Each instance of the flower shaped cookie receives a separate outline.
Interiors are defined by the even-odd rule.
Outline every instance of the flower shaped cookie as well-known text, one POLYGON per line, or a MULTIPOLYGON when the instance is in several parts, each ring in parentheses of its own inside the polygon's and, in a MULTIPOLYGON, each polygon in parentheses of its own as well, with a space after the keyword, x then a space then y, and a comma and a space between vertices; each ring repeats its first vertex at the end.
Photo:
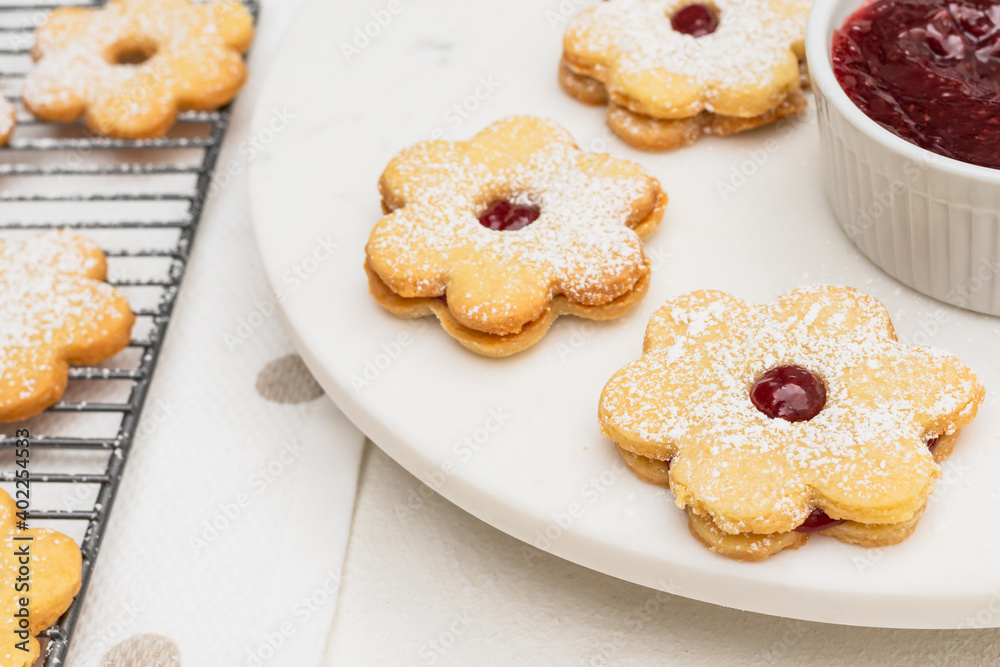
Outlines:
POLYGON ((514 117, 497 122, 466 142, 428 141, 403 151, 390 162, 379 183, 386 215, 373 229, 366 249, 371 291, 380 305, 402 317, 438 316, 447 332, 476 353, 505 357, 538 341, 558 315, 568 313, 592 319, 607 319, 620 316, 643 296, 648 286, 650 265, 639 240, 658 226, 667 200, 657 181, 635 163, 580 151, 566 131, 550 121, 529 117, 514 117))
POLYGON ((232 1, 195 4, 188 0, 112 0, 103 8, 66 7, 55 10, 37 31, 32 56, 36 62, 26 78, 22 94, 25 107, 43 121, 68 122, 83 116, 88 126, 97 133, 125 139, 151 138, 163 135, 174 124, 178 110, 211 110, 231 101, 247 77, 242 55, 249 47, 254 33, 252 18, 242 3, 232 1))
POLYGON ((0 242, 0 423, 31 417, 59 400, 66 386, 69 363, 97 363, 114 355, 128 344, 134 317, 125 298, 104 282, 107 268, 103 252, 91 241, 67 232, 47 232, 21 242, 0 242))
POLYGON ((5 98, 0 98, 0 147, 4 146, 8 143, 15 128, 16 122, 16 115, 14 107, 5 98))
POLYGON ((670 485, 679 506, 688 510, 692 532, 714 550, 734 558, 759 559, 787 547, 797 547, 815 530, 864 546, 892 544, 910 535, 940 472, 936 462, 949 454, 960 429, 974 418, 985 393, 972 371, 953 357, 935 350, 898 343, 888 313, 874 298, 848 287, 812 287, 792 291, 769 306, 755 306, 720 292, 700 291, 674 299, 654 314, 647 328, 643 356, 618 372, 605 387, 599 406, 603 432, 617 443, 624 458, 642 478, 670 485))
POLYGON ((80 588, 82 563, 80 550, 72 539, 57 532, 45 529, 17 530, 17 508, 11 497, 0 489, 0 589, 3 593, 0 597, 0 663, 7 667, 30 667, 39 655, 39 643, 35 637, 56 622, 69 607, 80 588), (20 568, 26 568, 30 587, 27 591, 15 587, 24 585, 25 577, 20 568), (20 604, 21 598, 27 598, 26 617, 20 604))
POLYGON ((565 34, 560 79, 568 93, 590 104, 609 103, 608 122, 612 129, 628 143, 644 149, 668 149, 692 143, 704 134, 725 135, 756 127, 802 111, 807 104, 800 91, 800 62, 804 60, 804 30, 811 0, 718 0, 702 4, 684 0, 609 0, 583 12, 569 23, 565 34))

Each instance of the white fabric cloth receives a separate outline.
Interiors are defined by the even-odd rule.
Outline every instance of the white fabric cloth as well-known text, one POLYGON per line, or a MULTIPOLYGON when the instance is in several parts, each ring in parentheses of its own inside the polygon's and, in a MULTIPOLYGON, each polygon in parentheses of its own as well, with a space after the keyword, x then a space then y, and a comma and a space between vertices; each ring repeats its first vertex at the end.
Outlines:
POLYGON ((240 97, 218 166, 233 176, 214 191, 197 235, 193 255, 150 393, 139 436, 127 467, 68 661, 74 667, 113 664, 153 665, 154 656, 112 661, 108 651, 135 636, 151 632, 172 642, 184 666, 318 665, 334 612, 356 487, 363 438, 325 397, 293 405, 267 401, 255 390, 259 372, 270 362, 294 352, 277 313, 265 306, 269 293, 249 224, 246 171, 251 152, 245 149, 257 90, 284 29, 299 3, 291 0, 264 0, 258 34, 250 58, 250 78, 240 97))

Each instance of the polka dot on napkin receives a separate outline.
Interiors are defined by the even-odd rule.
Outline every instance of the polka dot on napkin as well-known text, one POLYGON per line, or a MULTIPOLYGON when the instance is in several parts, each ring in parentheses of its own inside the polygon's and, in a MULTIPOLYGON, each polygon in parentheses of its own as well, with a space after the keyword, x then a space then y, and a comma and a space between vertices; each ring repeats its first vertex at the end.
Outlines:
POLYGON ((101 662, 101 667, 181 667, 180 652, 175 643, 164 636, 153 634, 144 634, 131 637, 115 645, 104 657, 101 662))
POLYGON ((300 356, 293 354, 276 359, 268 363, 257 376, 256 389, 259 395, 266 400, 277 403, 286 404, 296 404, 310 402, 320 397, 324 394, 323 390, 313 377, 300 356))

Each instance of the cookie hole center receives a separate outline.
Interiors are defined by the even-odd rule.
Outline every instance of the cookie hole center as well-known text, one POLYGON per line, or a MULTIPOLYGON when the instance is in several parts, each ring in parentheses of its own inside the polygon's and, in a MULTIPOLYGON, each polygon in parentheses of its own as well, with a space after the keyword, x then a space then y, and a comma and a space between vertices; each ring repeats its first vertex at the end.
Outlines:
POLYGON ((142 41, 138 42, 133 41, 116 46, 112 51, 110 60, 113 65, 126 66, 138 66, 147 62, 156 55, 158 48, 154 42, 150 41, 142 41))
POLYGON ((681 7, 671 15, 671 25, 675 31, 695 37, 700 37, 716 32, 720 22, 718 9, 711 5, 700 3, 693 3, 681 7))
POLYGON ((791 422, 809 421, 818 415, 825 407, 827 396, 825 384, 820 377, 808 369, 795 365, 785 365, 773 368, 762 374, 754 383, 750 391, 750 397, 753 405, 770 419, 781 419, 791 422))
POLYGON ((515 200, 507 199, 494 199, 479 216, 478 220, 482 226, 495 231, 516 231, 528 226, 537 220, 541 213, 541 208, 535 204, 519 202, 517 197, 515 200))

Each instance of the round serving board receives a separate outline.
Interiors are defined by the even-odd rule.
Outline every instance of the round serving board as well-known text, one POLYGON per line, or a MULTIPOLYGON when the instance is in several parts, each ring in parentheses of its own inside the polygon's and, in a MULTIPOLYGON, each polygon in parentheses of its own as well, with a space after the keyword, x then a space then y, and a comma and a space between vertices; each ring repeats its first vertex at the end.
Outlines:
MULTIPOLYGON (((381 0, 341 3, 313 0, 304 7, 273 64, 257 112, 252 173, 253 221, 267 273, 297 346, 318 380, 351 420, 427 486, 500 530, 561 557, 622 579, 728 607, 825 622, 888 627, 939 628, 1000 626, 1000 535, 995 518, 1000 507, 1000 320, 962 311, 924 298, 881 273, 854 249, 833 220, 822 191, 815 112, 770 128, 727 139, 709 139, 670 154, 634 152, 604 129, 604 109, 584 106, 562 93, 555 79, 565 21, 590 2, 519 0, 381 0), (977 370, 989 393, 977 422, 966 429, 914 537, 896 547, 867 550, 817 536, 804 547, 753 565, 713 555, 693 539, 669 492, 639 481, 623 468, 613 446, 600 435, 596 414, 600 390, 614 372, 639 354, 646 320, 666 299, 692 290, 712 287, 763 303, 800 284, 850 284, 872 293, 888 306, 902 340, 948 348, 977 370), (532 349, 503 361, 477 357, 456 344, 434 321, 397 320, 378 307, 369 295, 363 265, 365 239, 381 215, 376 182, 395 152, 425 138, 467 139, 492 121, 511 114, 545 115, 566 125, 582 147, 637 160, 656 175, 671 198, 662 226, 645 244, 655 267, 649 295, 628 317, 606 324, 564 318, 532 349)), ((415 485, 409 506, 397 508, 398 521, 420 510, 423 489, 415 485)), ((266 299, 249 306, 265 316, 273 309, 266 299)), ((525 547, 525 567, 531 567, 533 550, 525 547)))

